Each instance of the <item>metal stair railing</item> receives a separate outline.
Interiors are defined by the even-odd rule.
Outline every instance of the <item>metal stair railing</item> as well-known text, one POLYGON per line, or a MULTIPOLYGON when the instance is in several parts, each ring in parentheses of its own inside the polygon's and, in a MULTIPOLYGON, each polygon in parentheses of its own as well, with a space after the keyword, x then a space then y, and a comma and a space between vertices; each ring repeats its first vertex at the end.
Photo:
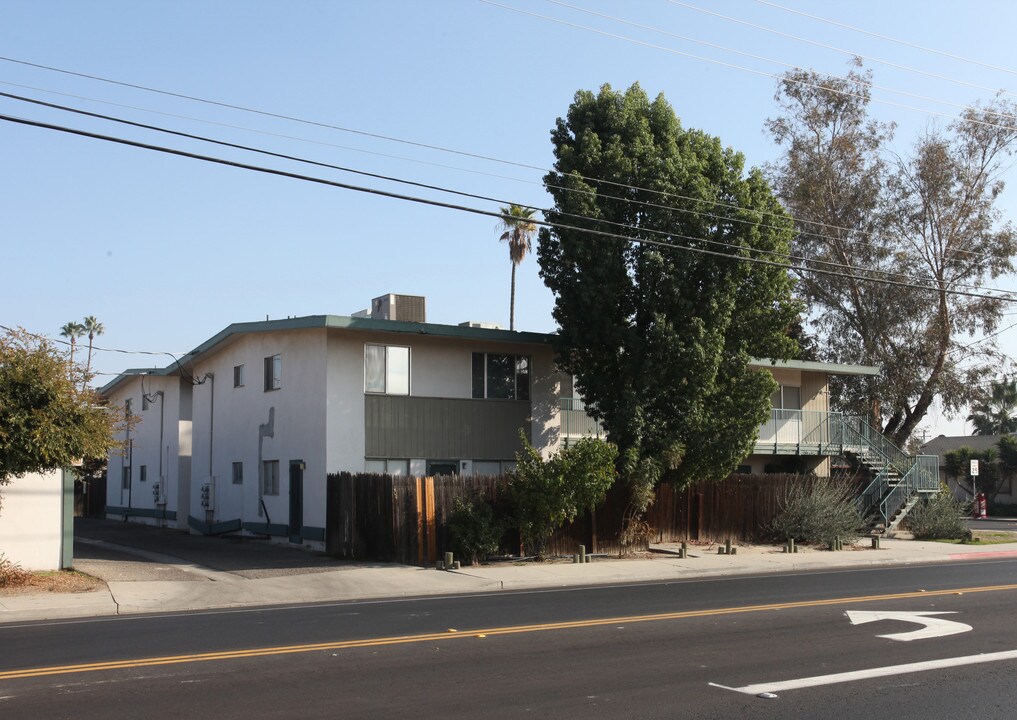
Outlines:
POLYGON ((934 492, 939 490, 939 469, 938 456, 916 456, 912 467, 896 486, 892 489, 880 503, 879 508, 879 513, 884 523, 885 531, 890 531, 907 515, 901 512, 909 504, 913 505, 912 501, 920 492, 934 492))

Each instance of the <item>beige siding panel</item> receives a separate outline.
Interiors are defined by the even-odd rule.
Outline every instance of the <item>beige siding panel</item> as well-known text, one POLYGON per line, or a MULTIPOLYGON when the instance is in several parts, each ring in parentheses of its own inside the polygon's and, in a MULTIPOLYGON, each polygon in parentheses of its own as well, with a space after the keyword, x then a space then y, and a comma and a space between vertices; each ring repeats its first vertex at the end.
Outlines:
POLYGON ((801 375, 802 409, 805 410, 828 411, 828 391, 827 374, 823 372, 803 371, 801 375))
POLYGON ((519 449, 518 428, 525 428, 529 437, 531 408, 529 402, 498 401, 449 398, 427 398, 403 396, 367 395, 365 399, 365 456, 391 458, 462 459, 512 459, 519 449))

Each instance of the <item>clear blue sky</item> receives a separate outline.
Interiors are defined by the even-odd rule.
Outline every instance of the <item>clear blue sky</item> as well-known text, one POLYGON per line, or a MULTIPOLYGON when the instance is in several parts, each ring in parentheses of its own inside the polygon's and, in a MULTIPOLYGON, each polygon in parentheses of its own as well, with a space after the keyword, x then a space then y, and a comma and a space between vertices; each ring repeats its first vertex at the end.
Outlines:
MULTIPOLYGON (((835 47, 997 90, 1017 85, 1012 33, 1017 23, 1017 5, 1009 2, 817 2, 778 0, 781 5, 1010 70, 962 62, 804 17, 753 0, 619 3, 573 0, 569 3, 665 32, 642 29, 542 0, 497 0, 506 6, 561 20, 568 25, 475 0, 420 2, 74 2, 8 0, 0 6, 0 56, 541 168, 553 162, 548 133, 577 90, 640 83, 651 96, 663 91, 685 124, 718 136, 756 165, 775 159, 776 150, 763 131, 764 120, 776 113, 774 77, 787 67, 696 44, 677 35, 839 75, 846 71, 848 55, 736 23, 731 17, 835 47), (727 19, 696 11, 688 5, 727 15, 727 19)), ((132 350, 185 352, 233 322, 313 314, 347 314, 367 306, 371 297, 389 292, 427 295, 430 322, 491 321, 507 326, 510 268, 506 246, 497 242, 496 220, 184 159, 0 122, 0 243, 3 249, 0 321, 56 338, 63 323, 95 314, 107 327, 99 346, 132 350)), ((543 207, 550 202, 540 186, 541 171, 240 111, 0 61, 0 90, 295 155, 543 207)), ((0 112, 338 180, 493 209, 498 204, 471 201, 116 126, 0 98, 0 112)), ((991 92, 869 61, 877 84, 957 104, 990 98, 991 92)), ((517 329, 552 331, 552 297, 540 282, 535 256, 518 268, 517 329)), ((948 120, 926 112, 876 102, 875 115, 898 123, 897 150, 905 153, 917 133, 948 120)), ((100 352, 93 365, 102 373, 168 363, 170 358, 100 352)), ((876 90, 876 99, 953 115, 958 108, 876 90)), ((1003 196, 1008 218, 1017 210, 1013 186, 1003 196)), ((931 430, 962 431, 960 425, 930 420, 931 430)), ((1016 328, 1003 335, 1003 347, 1017 350, 1016 328)), ((1012 277, 996 284, 1010 290, 1012 277)))

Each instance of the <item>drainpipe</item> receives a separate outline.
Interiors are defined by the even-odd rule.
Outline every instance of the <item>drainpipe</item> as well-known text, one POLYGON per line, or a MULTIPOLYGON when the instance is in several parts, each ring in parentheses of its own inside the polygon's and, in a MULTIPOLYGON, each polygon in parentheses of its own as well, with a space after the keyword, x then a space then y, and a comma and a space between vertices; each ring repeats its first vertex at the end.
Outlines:
MULTIPOLYGON (((209 444, 208 475, 208 482, 212 484, 213 472, 214 425, 214 373, 209 372, 204 375, 204 379, 210 381, 210 421, 209 444)), ((214 518, 215 508, 215 504, 211 509, 206 512, 206 523, 211 524, 214 518)), ((215 492, 213 487, 213 494, 215 492)))

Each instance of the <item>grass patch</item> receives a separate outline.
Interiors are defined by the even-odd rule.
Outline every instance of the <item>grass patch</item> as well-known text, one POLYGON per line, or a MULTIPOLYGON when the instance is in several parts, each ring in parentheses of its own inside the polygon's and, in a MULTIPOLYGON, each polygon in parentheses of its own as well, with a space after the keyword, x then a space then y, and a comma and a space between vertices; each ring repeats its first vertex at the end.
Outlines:
POLYGON ((974 530, 971 539, 936 539, 935 542, 963 545, 991 545, 1013 543, 1017 543, 1017 533, 1004 531, 974 530))
POLYGON ((15 578, 11 573, 6 578, 7 582, 0 583, 0 596, 47 593, 74 593, 89 592, 104 587, 105 583, 100 579, 75 570, 40 571, 36 572, 25 571, 19 568, 15 578))

